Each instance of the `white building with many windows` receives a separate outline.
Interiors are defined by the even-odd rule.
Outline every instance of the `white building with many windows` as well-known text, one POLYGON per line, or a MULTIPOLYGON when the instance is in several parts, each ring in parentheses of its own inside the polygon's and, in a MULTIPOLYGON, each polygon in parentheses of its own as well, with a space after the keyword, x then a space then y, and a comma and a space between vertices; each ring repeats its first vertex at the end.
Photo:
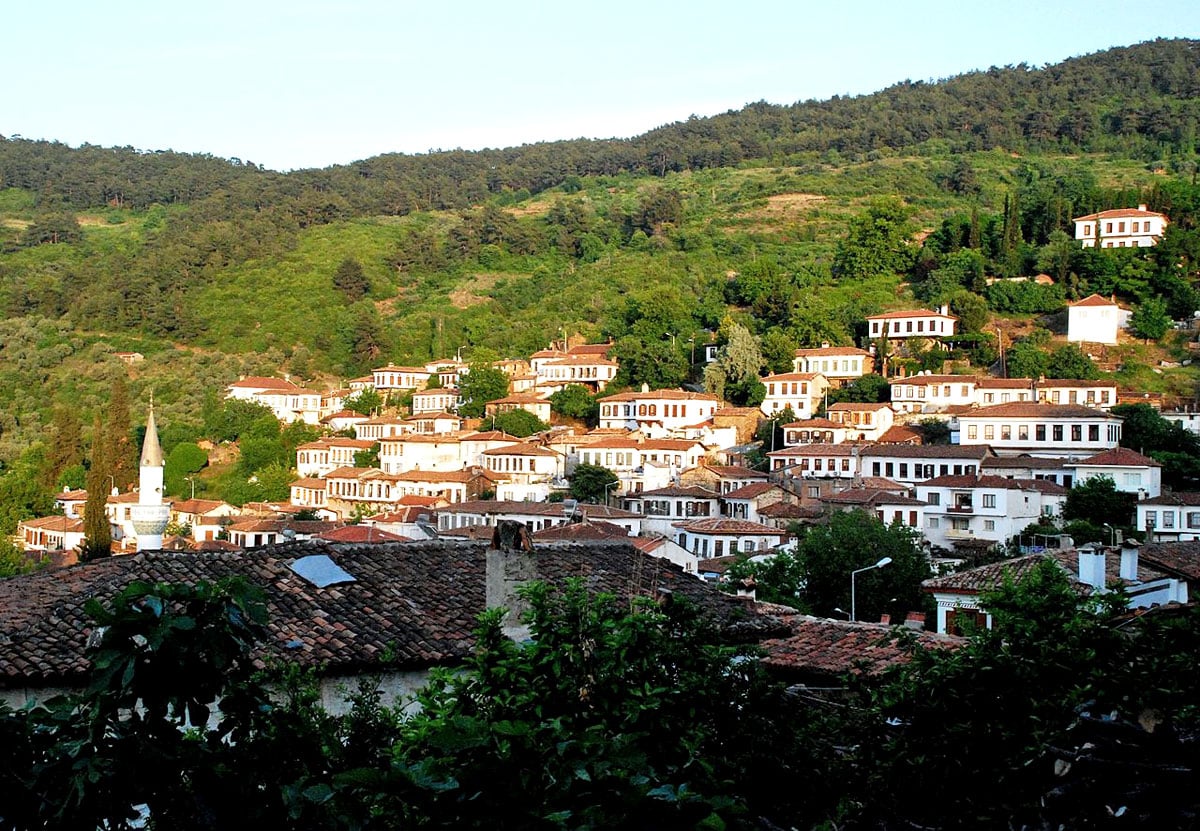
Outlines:
POLYGON ((769 418, 777 415, 784 410, 790 407, 797 418, 802 419, 811 418, 829 385, 828 381, 820 374, 794 372, 765 376, 762 380, 766 393, 759 409, 769 418))
POLYGON ((653 391, 629 392, 606 397, 599 400, 599 429, 616 429, 639 430, 658 439, 674 432, 681 432, 706 422, 710 422, 721 404, 717 397, 709 394, 667 389, 653 391))
POLYGON ((1150 247, 1156 245, 1170 220, 1163 214, 1148 210, 1144 203, 1134 209, 1116 209, 1103 211, 1075 218, 1075 238, 1085 247, 1121 248, 1128 247, 1150 247))
POLYGON ((987 475, 952 475, 933 478, 916 485, 916 498, 925 504, 924 512, 925 520, 924 534, 931 544, 951 550, 957 542, 982 540, 1002 544, 1042 517, 1058 515, 1066 490, 1049 482, 1025 481, 987 475))
POLYGON ((888 312, 867 317, 869 337, 874 340, 882 337, 891 340, 905 340, 911 338, 947 338, 954 335, 958 318, 949 314, 946 307, 942 306, 936 311, 921 309, 888 312))
POLYGON ((868 373, 873 369, 873 356, 867 351, 853 347, 837 347, 824 344, 818 348, 797 349, 794 354, 793 363, 793 371, 799 373, 821 374, 831 383, 838 386, 843 386, 868 373))
POLYGON ((1012 403, 980 408, 959 415, 959 440, 962 445, 988 445, 1000 455, 1030 454, 1035 456, 1067 458, 1073 456, 1086 457, 1119 446, 1122 419, 1103 411, 1077 405, 1062 405, 1031 403, 1012 403))
POLYGON ((1190 492, 1174 492, 1138 502, 1136 506, 1136 518, 1137 528, 1146 532, 1148 542, 1172 542, 1200 540, 1200 493, 1190 492))

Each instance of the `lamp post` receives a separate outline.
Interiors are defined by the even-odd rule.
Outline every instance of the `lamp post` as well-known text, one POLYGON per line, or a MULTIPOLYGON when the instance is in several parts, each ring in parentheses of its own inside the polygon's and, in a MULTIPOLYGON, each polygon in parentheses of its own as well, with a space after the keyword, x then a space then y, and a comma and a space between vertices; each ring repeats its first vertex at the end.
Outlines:
POLYGON ((605 502, 606 508, 610 506, 609 498, 610 496, 610 489, 620 484, 619 479, 604 485, 604 490, 605 502))
POLYGON ((690 364, 695 365, 695 337, 694 335, 687 340, 690 344, 690 364))
POLYGON ((191 486, 191 499, 195 500, 195 477, 189 476, 185 477, 185 481, 189 482, 191 486))
POLYGON ((670 337, 672 341, 673 349, 676 344, 676 334, 669 332, 665 332, 664 335, 670 337))
POLYGON ((1110 530, 1110 547, 1115 547, 1115 528, 1111 524, 1107 523, 1103 523, 1102 526, 1110 530))
POLYGON ((851 600, 850 621, 854 622, 857 620, 856 615, 856 587, 855 582, 857 574, 870 570, 884 567, 892 562, 892 558, 888 557, 883 557, 879 561, 872 565, 852 571, 851 576, 851 600))

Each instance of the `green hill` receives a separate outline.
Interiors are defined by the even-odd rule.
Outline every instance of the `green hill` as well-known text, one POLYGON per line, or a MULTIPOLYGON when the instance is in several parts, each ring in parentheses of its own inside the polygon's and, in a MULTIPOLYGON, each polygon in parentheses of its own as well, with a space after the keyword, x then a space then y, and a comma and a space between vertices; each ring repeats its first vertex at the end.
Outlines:
MULTIPOLYGON (((492 151, 383 156, 330 169, 282 174, 211 157, 0 138, 0 463, 14 468, 45 434, 55 406, 74 408, 87 425, 116 372, 131 376, 135 403, 152 389, 181 437, 200 430, 203 396, 244 372, 279 373, 331 382, 389 360, 407 362, 478 350, 512 356, 529 354, 562 332, 615 340, 627 367, 623 381, 673 384, 685 379, 677 360, 731 318, 759 336, 768 363, 778 366, 796 346, 861 340, 863 315, 906 304, 948 302, 981 333, 963 354, 907 356, 915 368, 962 356, 986 363, 995 353, 989 316, 1002 318, 1014 338, 1033 333, 1070 297, 1097 290, 1135 304, 1161 298, 1176 318, 1196 310, 1200 191, 1194 184, 1200 62, 1194 41, 1160 40, 1036 69, 1022 66, 969 73, 934 84, 906 82, 872 95, 782 106, 762 104, 660 128, 628 141, 560 141, 492 151), (1088 253, 1062 242, 1073 215, 1139 201, 1169 213, 1173 222, 1164 244, 1150 252, 1088 253), (986 289, 986 277, 1038 273, 1060 277, 1055 293, 1017 297, 986 289), (358 263, 369 284, 365 296, 337 290, 332 277, 347 259, 358 263), (111 352, 141 350, 148 361, 128 370, 111 352)), ((1104 356, 1131 384, 1191 397, 1191 368, 1155 375, 1144 362, 1185 356, 1183 344, 1171 341, 1158 351, 1104 356)))

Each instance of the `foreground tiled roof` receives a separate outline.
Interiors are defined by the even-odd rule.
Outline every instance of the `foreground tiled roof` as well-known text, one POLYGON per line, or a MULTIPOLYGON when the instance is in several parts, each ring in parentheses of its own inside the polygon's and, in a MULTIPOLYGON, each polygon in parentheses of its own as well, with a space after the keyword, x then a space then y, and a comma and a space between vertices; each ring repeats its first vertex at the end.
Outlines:
POLYGON ((332 542, 353 543, 396 542, 406 541, 410 538, 388 532, 370 525, 360 525, 344 526, 323 532, 317 536, 321 539, 332 542))
POLYGON ((793 504, 785 501, 781 501, 758 508, 758 514, 771 519, 817 519, 824 515, 823 509, 818 506, 805 506, 793 504))
POLYGON ((746 467, 723 465, 707 465, 706 469, 712 472, 721 478, 727 479, 742 478, 756 478, 767 479, 767 474, 763 472, 754 470, 746 467))
MULTIPOLYGON (((133 580, 191 584, 240 575, 266 592, 269 620, 264 638, 254 647, 257 661, 280 659, 339 675, 369 668, 417 669, 460 662, 471 652, 476 619, 485 606, 485 545, 443 542, 351 544, 311 541, 238 552, 146 552, 0 580, 0 687, 30 687, 78 684, 89 668, 84 649, 93 626, 83 607, 91 597, 105 602, 133 580), (356 580, 318 589, 289 568, 299 557, 324 553, 356 580)), ((648 557, 629 545, 560 544, 536 549, 537 577, 559 586, 568 578, 581 578, 589 591, 660 598, 664 591, 693 602, 720 621, 728 638, 751 639, 782 633, 778 620, 754 615, 744 602, 720 592, 664 560, 648 557)))
POLYGON ((723 495, 722 499, 753 499, 771 491, 779 489, 777 485, 767 482, 761 482, 742 486, 723 495))
MULTIPOLYGON (((1177 575, 1192 581, 1200 581, 1200 540, 1166 543, 1152 543, 1141 546, 1139 553, 1139 560, 1144 561, 1151 566, 1160 568, 1170 574, 1177 575)), ((1190 585, 1194 592, 1199 586, 1190 585)))
POLYGON ((764 641, 762 646, 766 653, 763 663, 782 674, 834 678, 849 674, 876 674, 892 666, 909 661, 915 648, 938 649, 956 648, 966 643, 965 639, 928 632, 905 632, 904 637, 894 628, 881 624, 832 620, 800 615, 790 619, 794 631, 786 637, 764 641))
POLYGON ((1192 507, 1200 506, 1200 492, 1189 492, 1177 491, 1169 493, 1164 493, 1159 496, 1143 500, 1139 504, 1144 505, 1159 506, 1192 507))
MULTIPOLYGON (((1002 585, 1006 574, 1011 576, 1014 581, 1019 581, 1045 558, 1051 558, 1065 571, 1071 583, 1083 593, 1090 592, 1091 587, 1079 580, 1078 551, 1072 550, 1037 553, 1009 559, 926 580, 921 584, 926 591, 956 594, 976 594, 997 589, 1002 585)), ((1120 551, 1109 551, 1105 561, 1107 583, 1119 582, 1120 551)), ((1163 574, 1140 557, 1137 574, 1140 583, 1162 578, 1163 574)))

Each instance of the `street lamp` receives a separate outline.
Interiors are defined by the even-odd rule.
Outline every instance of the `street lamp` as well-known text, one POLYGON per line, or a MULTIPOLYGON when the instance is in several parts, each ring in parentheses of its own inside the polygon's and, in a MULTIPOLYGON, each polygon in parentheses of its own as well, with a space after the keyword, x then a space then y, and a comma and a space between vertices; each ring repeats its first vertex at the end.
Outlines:
POLYGON ((695 364, 695 337, 694 335, 687 340, 691 346, 690 361, 689 363, 693 365, 695 364))
POLYGON ((189 482, 191 486, 191 499, 195 500, 195 477, 189 476, 185 477, 185 481, 189 482))
POLYGON ((671 338, 673 347, 675 347, 676 343, 676 334, 669 332, 665 332, 663 336, 668 336, 671 338))
POLYGON ((888 557, 884 557, 872 565, 852 571, 851 578, 851 600, 850 621, 854 622, 857 620, 856 615, 856 590, 855 581, 857 574, 870 570, 884 567, 892 562, 892 558, 888 557))
POLYGON ((610 507, 609 497, 610 493, 610 489, 620 484, 619 479, 604 485, 604 491, 605 503, 606 507, 610 507))
POLYGON ((1110 547, 1115 547, 1115 528, 1111 524, 1107 523, 1102 523, 1103 527, 1110 529, 1110 547))

